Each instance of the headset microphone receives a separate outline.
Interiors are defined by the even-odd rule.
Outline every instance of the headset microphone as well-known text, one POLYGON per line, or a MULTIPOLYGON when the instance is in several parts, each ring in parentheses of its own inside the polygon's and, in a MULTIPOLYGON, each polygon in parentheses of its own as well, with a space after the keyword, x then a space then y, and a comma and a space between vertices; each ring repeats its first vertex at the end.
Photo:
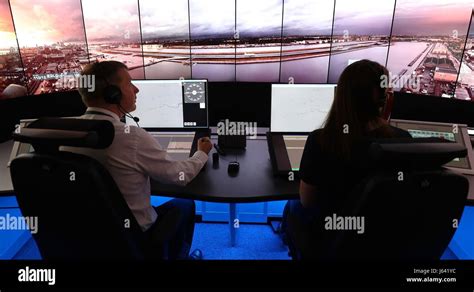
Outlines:
POLYGON ((126 116, 130 118, 136 123, 138 127, 140 127, 138 121, 139 123, 139 118, 137 117, 135 117, 128 112, 124 110, 122 106, 119 104, 117 104, 119 108, 120 111, 126 116))

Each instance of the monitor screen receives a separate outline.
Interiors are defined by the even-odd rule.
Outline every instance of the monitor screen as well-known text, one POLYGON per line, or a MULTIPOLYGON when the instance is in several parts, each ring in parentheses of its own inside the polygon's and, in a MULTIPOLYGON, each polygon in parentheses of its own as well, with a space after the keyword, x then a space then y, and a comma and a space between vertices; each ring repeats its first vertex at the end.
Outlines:
POLYGON ((336 85, 328 84, 308 85, 310 84, 273 84, 271 96, 271 132, 310 132, 321 127, 331 107, 334 98, 336 85))
MULTIPOLYGON (((208 128, 207 84, 207 80, 135 80, 131 82, 140 90, 137 94, 136 106, 136 110, 130 113, 140 119, 140 126, 146 129, 155 129, 170 128, 174 129, 187 128, 208 128)), ((126 123, 134 123, 130 119, 126 123)))
POLYGON ((239 121, 253 123, 257 123, 257 127, 262 128, 266 128, 270 127, 270 113, 271 91, 271 83, 245 82, 209 82, 208 92, 209 100, 209 122, 211 126, 217 126, 220 121, 228 119, 231 121, 239 121))

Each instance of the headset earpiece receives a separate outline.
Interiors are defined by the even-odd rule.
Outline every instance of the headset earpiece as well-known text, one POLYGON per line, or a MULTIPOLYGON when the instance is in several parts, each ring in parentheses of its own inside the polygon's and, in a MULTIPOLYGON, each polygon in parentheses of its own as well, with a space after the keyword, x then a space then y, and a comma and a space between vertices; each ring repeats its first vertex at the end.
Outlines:
POLYGON ((95 67, 99 74, 99 79, 102 79, 105 84, 105 86, 103 90, 103 97, 106 102, 110 104, 120 104, 122 97, 122 93, 119 87, 115 85, 109 83, 107 79, 106 74, 103 69, 101 62, 97 62, 92 65, 95 67))
POLYGON ((122 94, 120 89, 119 87, 115 85, 107 84, 105 88, 103 89, 104 99, 107 103, 112 104, 120 104, 122 98, 122 94))

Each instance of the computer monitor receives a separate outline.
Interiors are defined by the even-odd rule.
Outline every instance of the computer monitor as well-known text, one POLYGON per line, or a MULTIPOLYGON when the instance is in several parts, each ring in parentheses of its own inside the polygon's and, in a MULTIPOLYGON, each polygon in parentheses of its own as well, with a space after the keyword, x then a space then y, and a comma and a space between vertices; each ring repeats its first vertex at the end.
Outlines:
MULTIPOLYGON (((133 80, 132 83, 139 89, 136 102, 136 110, 130 113, 140 119, 139 123, 142 128, 152 131, 156 130, 171 129, 175 130, 184 129, 208 128, 208 111, 207 80, 133 80)), ((127 118, 127 123, 134 124, 133 120, 127 118)))
POLYGON ((253 123, 256 122, 258 128, 270 128, 270 123, 271 83, 255 82, 209 82, 208 85, 209 122, 210 126, 215 127, 223 120, 247 122, 253 123))
POLYGON ((335 95, 336 85, 332 84, 272 84, 271 101, 271 121, 270 132, 281 132, 285 133, 310 132, 321 127, 332 105, 335 95))
POLYGON ((464 174, 474 175, 474 155, 470 139, 467 130, 467 126, 464 124, 455 124, 431 122, 419 121, 397 120, 391 120, 390 124, 395 127, 408 131, 413 138, 427 138, 431 137, 440 138, 460 144, 467 148, 467 156, 463 158, 457 158, 445 165, 445 167, 458 171, 464 174))

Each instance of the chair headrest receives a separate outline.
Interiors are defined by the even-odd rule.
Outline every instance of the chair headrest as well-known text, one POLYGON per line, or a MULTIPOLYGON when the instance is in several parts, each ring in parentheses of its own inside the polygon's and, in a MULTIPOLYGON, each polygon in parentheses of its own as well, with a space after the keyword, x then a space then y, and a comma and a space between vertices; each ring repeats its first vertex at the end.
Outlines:
POLYGON ((467 149, 461 144, 447 141, 442 139, 434 138, 418 138, 414 139, 379 140, 371 143, 369 150, 369 158, 372 164, 377 167, 407 167, 424 169, 428 168, 439 167, 451 161, 456 158, 466 157, 467 153, 467 149))
POLYGON ((36 151, 40 149, 57 151, 60 146, 84 147, 88 148, 101 149, 107 148, 113 142, 115 131, 113 124, 109 121, 105 120, 90 120, 71 118, 41 118, 29 124, 27 127, 21 129, 19 133, 13 133, 13 140, 33 145, 36 151))

